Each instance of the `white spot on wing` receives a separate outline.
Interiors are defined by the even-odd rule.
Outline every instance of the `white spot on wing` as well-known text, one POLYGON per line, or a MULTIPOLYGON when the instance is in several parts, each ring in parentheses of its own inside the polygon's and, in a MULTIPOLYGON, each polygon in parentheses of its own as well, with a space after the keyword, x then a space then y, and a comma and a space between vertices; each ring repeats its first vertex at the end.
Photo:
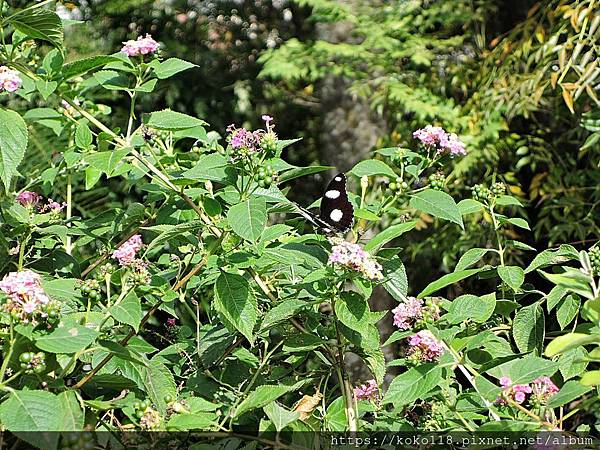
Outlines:
POLYGON ((342 178, 339 176, 337 176, 333 179, 335 179, 335 181, 342 181, 342 178))
POLYGON ((338 209, 335 209, 331 211, 330 216, 331 220, 335 221, 333 222, 338 222, 342 219, 343 215, 344 215, 342 211, 338 209))
POLYGON ((335 199, 339 197, 340 195, 340 191, 336 190, 330 190, 325 193, 325 197, 332 199, 335 199))

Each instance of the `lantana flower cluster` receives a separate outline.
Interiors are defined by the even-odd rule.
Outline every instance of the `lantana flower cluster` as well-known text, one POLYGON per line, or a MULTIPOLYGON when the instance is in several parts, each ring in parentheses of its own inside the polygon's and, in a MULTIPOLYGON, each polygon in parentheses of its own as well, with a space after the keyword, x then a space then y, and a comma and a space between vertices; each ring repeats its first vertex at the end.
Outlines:
POLYGON ((236 162, 242 160, 250 159, 254 156, 263 152, 269 155, 273 154, 277 148, 278 137, 274 131, 273 118, 267 115, 263 115, 262 118, 265 123, 265 130, 262 129, 254 131, 250 131, 245 128, 239 128, 232 124, 227 127, 227 139, 232 151, 230 156, 231 162, 236 162))
POLYGON ((427 125, 427 126, 414 132, 413 137, 418 140, 424 146, 435 150, 438 155, 444 154, 448 154, 452 156, 461 156, 466 155, 466 146, 458 137, 455 133, 447 133, 442 127, 427 125))
POLYGON ((338 266, 358 272, 370 280, 379 280, 383 279, 382 266, 366 251, 358 244, 351 243, 346 241, 336 239, 331 242, 335 244, 332 248, 332 252, 329 258, 328 263, 334 266, 338 266))
POLYGON ((131 57, 135 56, 146 55, 151 54, 156 52, 160 46, 160 44, 152 38, 150 34, 146 34, 144 37, 140 36, 135 40, 130 40, 123 42, 124 46, 122 47, 121 52, 131 57))
POLYGON ((440 316, 440 310, 437 299, 429 298, 424 302, 420 299, 413 297, 408 297, 405 302, 400 303, 397 307, 392 310, 394 317, 393 324, 402 330, 408 330, 414 327, 419 327, 429 323, 435 322, 440 316))
POLYGON ((0 66, 0 92, 4 91, 9 92, 14 92, 22 85, 22 80, 18 72, 9 68, 5 66, 0 66))
POLYGON ((143 243, 141 235, 137 234, 131 237, 116 250, 113 252, 112 257, 118 261, 120 266, 131 269, 131 272, 129 280, 133 285, 140 285, 147 284, 150 280, 150 274, 148 270, 148 263, 142 259, 136 256, 143 246, 143 243))
POLYGON ((408 358, 414 361, 427 362, 436 361, 443 354, 444 350, 442 345, 429 330, 422 330, 408 338, 408 348, 406 353, 408 358))
POLYGON ((25 324, 31 323, 37 325, 40 318, 45 319, 49 317, 53 318, 57 317, 58 311, 58 304, 50 299, 43 289, 40 276, 35 272, 28 270, 8 273, 0 282, 0 290, 8 297, 1 306, 4 311, 9 314, 15 319, 25 324))
POLYGON ((373 378, 364 384, 354 388, 354 397, 357 401, 360 400, 374 400, 378 399, 378 395, 379 395, 377 383, 373 378))
POLYGON ((530 400, 533 404, 540 405, 546 404, 549 398, 558 392, 558 388, 550 378, 546 376, 539 377, 530 384, 514 384, 509 376, 502 376, 499 381, 503 389, 502 395, 497 398, 496 403, 502 405, 507 404, 506 399, 510 399, 519 404, 524 403, 530 393, 531 395, 530 400))
POLYGON ((34 210, 40 213, 53 213, 58 214, 66 207, 66 203, 59 203, 50 198, 49 198, 44 201, 44 197, 32 191, 23 191, 17 195, 16 201, 27 209, 34 210))

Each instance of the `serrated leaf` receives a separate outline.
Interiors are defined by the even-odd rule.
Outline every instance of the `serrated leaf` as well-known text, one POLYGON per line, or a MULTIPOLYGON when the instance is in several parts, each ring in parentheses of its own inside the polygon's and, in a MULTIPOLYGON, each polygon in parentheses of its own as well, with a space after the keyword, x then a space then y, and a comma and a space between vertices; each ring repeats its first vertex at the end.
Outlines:
POLYGON ((197 66, 195 64, 176 58, 170 58, 162 62, 152 65, 154 72, 159 79, 166 79, 171 77, 181 72, 197 66))
POLYGON ((446 319, 451 324, 459 323, 464 321, 471 320, 477 323, 485 323, 493 314, 496 304, 495 292, 481 297, 468 294, 460 296, 453 300, 450 305, 446 319))
POLYGON ((403 301, 408 293, 408 281, 404 265, 399 257, 395 256, 395 257, 383 261, 382 265, 385 276, 383 283, 384 288, 396 301, 403 301))
POLYGON ((275 427, 278 432, 284 429, 286 426, 300 418, 300 413, 295 411, 291 411, 284 408, 279 405, 275 402, 272 402, 262 408, 271 421, 275 427))
POLYGON ((84 426, 84 412, 81 407, 74 391, 65 391, 58 394, 57 398, 60 404, 59 410, 62 421, 60 428, 63 431, 81 431, 84 426))
POLYGON ((569 295, 562 299, 557 308, 556 315, 561 331, 577 316, 581 303, 580 297, 576 295, 569 295))
POLYGON ((481 260, 486 253, 490 251, 490 249, 480 248, 473 248, 466 251, 460 258, 453 272, 459 272, 463 270, 467 269, 481 260))
POLYGON ((56 329, 51 333, 36 339, 36 346, 41 350, 52 353, 68 354, 77 352, 86 348, 99 336, 98 332, 84 326, 78 325, 61 327, 56 329))
POLYGON ((397 176, 391 167, 382 161, 378 160, 371 159, 362 161, 355 165, 349 173, 350 173, 358 177, 380 175, 386 176, 395 179, 397 176))
POLYGON ((458 208, 454 200, 451 196, 444 192, 431 189, 427 189, 412 196, 410 202, 410 206, 415 209, 425 212, 439 218, 451 221, 457 224, 464 229, 461 212, 458 208))
POLYGON ((210 154, 202 154, 198 160, 192 168, 184 172, 182 176, 189 179, 199 181, 199 180, 222 181, 226 179, 227 175, 225 170, 228 165, 227 159, 222 155, 218 153, 212 153, 210 154))
POLYGON ((427 296, 443 288, 462 280, 480 272, 482 269, 476 268, 478 269, 469 269, 451 273, 443 276, 437 280, 429 284, 422 292, 418 294, 417 298, 422 298, 427 296))
POLYGON ((82 149, 86 149, 90 147, 93 141, 93 137, 90 129, 87 123, 87 120, 82 119, 78 122, 75 134, 75 142, 76 146, 82 149))
POLYGON ((33 10, 23 11, 18 13, 11 17, 9 21, 14 28, 31 38, 43 40, 49 42, 56 47, 61 48, 63 44, 63 25, 59 16, 52 11, 39 8, 33 10))
POLYGON ((512 331, 515 342, 519 350, 524 353, 533 351, 542 347, 545 334, 545 321, 543 311, 539 303, 535 303, 518 311, 514 318, 512 331))
POLYGON ((551 341, 547 346, 544 354, 549 357, 565 352, 573 348, 594 343, 600 343, 600 335, 596 334, 573 333, 569 333, 565 335, 559 336, 551 341))
POLYGON ((140 366, 144 389, 148 396, 161 414, 166 414, 167 405, 164 399, 167 395, 175 398, 177 394, 177 390, 173 375, 167 366, 153 357, 149 362, 147 367, 140 366))
POLYGON ((370 240, 364 247, 365 250, 370 251, 374 250, 374 254, 380 248, 387 243, 398 237, 403 234, 413 229, 416 225, 418 221, 414 220, 413 221, 397 224, 387 228, 379 233, 370 240))
POLYGON ((109 308, 109 312, 116 321, 132 326, 137 333, 139 331, 139 327, 142 317, 142 312, 140 300, 133 289, 119 303, 114 305, 109 308))
POLYGON ((120 58, 108 55, 98 55, 73 61, 64 65, 62 71, 63 78, 66 80, 82 75, 88 72, 101 67, 112 62, 120 61, 120 58))
POLYGON ((560 357, 558 361, 560 371, 565 381, 579 375, 587 368, 588 364, 586 358, 588 354, 584 347, 578 347, 565 351, 560 357))
POLYGON ((222 316, 252 343, 254 339, 253 331, 258 319, 257 306, 256 298, 248 283, 245 278, 239 275, 223 272, 219 276, 215 284, 215 305, 222 316))
POLYGON ((28 141, 28 132, 27 127, 23 119, 17 112, 0 108, 0 121, 3 125, 0 129, 0 179, 4 185, 6 191, 9 190, 11 181, 14 176, 18 174, 17 169, 24 156, 28 141))
POLYGON ((520 287, 523 283, 525 274, 522 268, 517 266, 499 266, 497 269, 498 274, 504 283, 506 283, 509 287, 515 291, 518 291, 520 287))
POLYGON ((166 109, 164 110, 151 113, 146 126, 157 129, 175 131, 202 126, 206 124, 204 121, 185 114, 166 109))
POLYGON ((551 396, 548 402, 548 408, 556 408, 564 405, 580 397, 584 394, 590 391, 593 388, 590 386, 586 386, 577 381, 572 380, 565 383, 559 392, 551 396))
POLYGON ((579 258, 577 250, 571 245, 563 244, 557 249, 547 249, 538 254, 525 270, 525 274, 531 272, 539 268, 572 260, 575 260, 579 258))
POLYGON ((418 399, 425 400, 429 392, 440 383, 442 379, 441 375, 442 369, 435 364, 423 364, 412 368, 393 379, 382 401, 383 404, 393 404, 395 408, 401 408, 405 405, 410 404, 418 399))
POLYGON ((206 431, 214 427, 217 418, 214 413, 206 412, 197 412, 195 413, 190 413, 176 414, 172 415, 166 425, 167 431, 184 431, 193 430, 206 431))
POLYGON ((275 325, 292 317, 303 308, 307 306, 307 302, 297 299, 288 299, 267 311, 261 324, 261 330, 265 330, 275 325))
POLYGON ((231 227, 236 234, 244 239, 253 242, 257 242, 266 226, 267 220, 267 212, 265 198, 259 198, 253 197, 230 208, 227 214, 227 219, 231 227))
POLYGON ((298 390, 306 381, 303 380, 291 386, 286 386, 281 384, 277 385, 266 385, 258 386, 256 389, 249 393, 247 397, 240 403, 235 412, 235 417, 239 417, 246 412, 263 407, 274 401, 286 393, 298 390))

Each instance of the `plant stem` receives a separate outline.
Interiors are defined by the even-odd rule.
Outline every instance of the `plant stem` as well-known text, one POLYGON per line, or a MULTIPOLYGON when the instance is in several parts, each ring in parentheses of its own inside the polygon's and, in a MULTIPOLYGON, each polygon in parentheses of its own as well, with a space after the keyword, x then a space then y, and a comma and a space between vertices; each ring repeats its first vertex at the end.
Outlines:
POLYGON ((19 249, 18 270, 19 271, 23 270, 24 257, 25 253, 25 249, 31 236, 31 232, 29 230, 27 234, 21 243, 19 249))
POLYGON ((0 368, 0 382, 3 382, 9 362, 12 356, 14 349, 15 338, 14 337, 14 325, 12 317, 10 319, 10 331, 9 348, 8 352, 4 355, 4 359, 0 368))
MULTIPOLYGON (((72 218, 72 179, 70 170, 67 175, 67 185, 66 204, 67 202, 66 209, 66 213, 67 227, 71 227, 70 219, 72 218)), ((67 254, 71 255, 72 251, 72 240, 70 235, 66 235, 65 250, 67 254)))

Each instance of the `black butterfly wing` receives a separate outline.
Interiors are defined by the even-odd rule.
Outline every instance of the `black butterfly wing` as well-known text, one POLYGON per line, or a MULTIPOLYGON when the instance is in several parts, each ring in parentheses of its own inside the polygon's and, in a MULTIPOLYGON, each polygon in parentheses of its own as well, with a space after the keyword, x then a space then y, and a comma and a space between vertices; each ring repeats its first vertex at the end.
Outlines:
POLYGON ((334 230, 340 232, 345 232, 352 226, 354 219, 354 210, 352 204, 350 203, 346 189, 346 177, 344 173, 338 173, 331 181, 328 185, 321 200, 320 211, 320 219, 327 224, 334 230))

